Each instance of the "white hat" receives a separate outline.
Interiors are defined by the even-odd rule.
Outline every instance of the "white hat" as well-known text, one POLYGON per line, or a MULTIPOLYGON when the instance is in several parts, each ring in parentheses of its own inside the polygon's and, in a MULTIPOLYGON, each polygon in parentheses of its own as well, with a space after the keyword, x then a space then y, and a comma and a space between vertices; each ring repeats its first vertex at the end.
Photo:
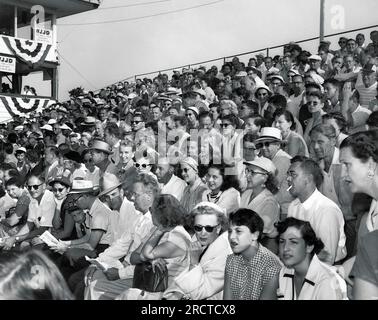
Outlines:
POLYGON ((48 122, 49 125, 52 125, 57 123, 57 120, 55 119, 50 119, 48 122))
POLYGON ((24 126, 22 125, 18 125, 20 126, 17 126, 14 128, 16 131, 23 130, 24 126))
POLYGON ((311 60, 315 60, 320 61, 323 59, 318 55, 312 55, 307 59, 311 60))
POLYGON ((101 186, 103 191, 97 196, 100 197, 114 190, 119 187, 122 183, 123 182, 120 182, 117 176, 111 173, 105 172, 101 180, 101 186))
POLYGON ((60 129, 64 130, 68 130, 72 131, 72 128, 71 128, 67 125, 64 123, 64 124, 60 126, 60 129))
POLYGON ((246 77, 247 75, 248 74, 244 71, 240 71, 234 75, 236 76, 234 77, 246 77))
POLYGON ((20 147, 16 149, 15 152, 22 152, 26 153, 26 148, 22 147, 20 147))
POLYGON ((260 89, 264 89, 266 90, 270 93, 272 93, 272 92, 269 87, 264 84, 265 85, 260 85, 256 87, 255 93, 255 97, 257 93, 260 89))
POLYGON ((260 137, 254 141, 254 143, 255 145, 262 142, 267 141, 276 141, 281 142, 282 140, 281 132, 278 128, 272 127, 263 127, 261 130, 260 137))
POLYGON ((196 112, 197 117, 199 115, 199 111, 197 107, 188 107, 187 110, 190 110, 194 112, 195 114, 196 112))
POLYGON ((256 158, 252 161, 245 161, 242 163, 249 165, 253 165, 262 169, 269 173, 274 174, 276 173, 276 168, 272 161, 269 159, 265 157, 254 157, 256 158))
POLYGON ((93 192, 94 190, 94 186, 92 181, 88 180, 73 180, 72 185, 71 191, 68 193, 72 194, 83 193, 93 192))
POLYGON ((137 97, 138 95, 135 93, 133 92, 129 94, 127 98, 129 99, 133 99, 137 97))
POLYGON ((286 83, 285 82, 282 76, 275 74, 273 75, 272 75, 270 79, 272 80, 273 79, 279 79, 282 83, 286 83))
POLYGON ((53 129, 51 125, 47 124, 43 125, 40 129, 42 130, 53 131, 53 129))

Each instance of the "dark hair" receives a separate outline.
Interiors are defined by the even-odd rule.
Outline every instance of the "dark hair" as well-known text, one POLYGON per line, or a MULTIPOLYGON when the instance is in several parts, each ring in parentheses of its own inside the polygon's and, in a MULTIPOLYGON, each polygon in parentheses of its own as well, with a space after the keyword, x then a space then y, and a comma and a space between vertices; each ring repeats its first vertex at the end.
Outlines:
POLYGON ((323 84, 323 88, 325 85, 325 84, 329 83, 330 84, 339 90, 340 90, 341 84, 339 81, 333 78, 328 78, 330 79, 325 80, 323 84))
POLYGON ((19 187, 19 188, 23 186, 23 182, 21 180, 19 176, 14 176, 16 177, 12 177, 5 182, 5 187, 8 188, 6 187, 14 185, 18 187, 19 187))
POLYGON ((141 173, 135 179, 133 183, 133 184, 137 183, 141 183, 154 195, 155 195, 159 194, 160 190, 160 188, 159 183, 158 183, 156 178, 149 174, 141 173))
POLYGON ((324 177, 323 176, 321 168, 320 169, 319 164, 312 159, 302 156, 298 155, 291 159, 291 164, 296 163, 300 163, 300 167, 303 171, 306 175, 307 174, 311 175, 316 186, 318 189, 322 185, 324 177))
POLYGON ((227 115, 222 116, 221 115, 220 120, 226 120, 230 121, 231 124, 236 128, 238 128, 239 122, 237 116, 236 116, 233 114, 229 114, 227 115))
POLYGON ((243 143, 246 142, 252 142, 252 143, 258 138, 260 137, 258 136, 260 135, 251 133, 247 133, 243 135, 243 143))
POLYGON ((120 131, 118 125, 115 123, 108 123, 107 126, 106 126, 104 131, 108 131, 110 135, 112 135, 116 137, 118 140, 120 137, 120 131))
POLYGON ((375 112, 372 112, 366 122, 367 125, 375 127, 378 127, 378 111, 373 111, 375 112))
POLYGON ((259 233, 258 240, 261 240, 262 234, 263 236, 264 223, 263 219, 254 211, 246 208, 243 208, 229 214, 229 223, 238 226, 247 226, 249 229, 251 233, 255 233, 257 230, 259 233))
POLYGON ((286 109, 287 105, 287 99, 282 95, 273 95, 268 99, 268 103, 270 103, 276 106, 278 106, 282 109, 286 109))
POLYGON ((13 152, 13 147, 12 143, 8 142, 6 143, 4 143, 4 150, 6 154, 12 154, 13 152))
POLYGON ((319 91, 320 92, 314 91, 316 92, 311 92, 307 94, 305 94, 309 97, 316 97, 320 99, 322 102, 323 100, 323 94, 319 91))
POLYGON ((275 118, 279 117, 283 114, 287 122, 291 122, 290 130, 295 130, 296 126, 296 124, 294 120, 294 118, 291 112, 287 110, 279 109, 278 109, 274 112, 273 117, 275 118))
POLYGON ((275 174, 271 173, 272 172, 267 172, 267 179, 265 183, 266 188, 273 194, 276 194, 279 190, 278 185, 278 181, 275 174))
POLYGON ((256 126, 260 126, 260 128, 266 127, 267 125, 267 120, 259 115, 252 115, 248 117, 247 116, 247 120, 248 118, 252 118, 254 119, 254 123, 256 126))
POLYGON ((10 132, 7 137, 7 141, 10 143, 12 143, 12 144, 17 142, 18 138, 18 137, 17 133, 13 132, 10 132))
POLYGON ((211 119, 210 113, 207 111, 202 111, 201 113, 200 111, 199 118, 199 119, 207 117, 210 117, 211 119))
POLYGON ((9 169, 8 171, 8 175, 12 178, 20 178, 20 175, 17 169, 11 168, 13 169, 9 169))
POLYGON ((185 116, 181 116, 177 115, 179 116, 174 116, 173 120, 175 121, 173 122, 179 122, 181 126, 186 126, 188 123, 187 118, 185 116))
POLYGON ((275 227, 276 227, 279 235, 284 234, 289 227, 294 227, 298 229, 301 233, 304 240, 307 246, 314 246, 314 248, 311 255, 319 253, 324 247, 323 242, 316 236, 315 232, 311 226, 309 222, 297 219, 292 217, 289 217, 284 220, 275 223, 275 227))
POLYGON ((151 208, 151 212, 158 222, 164 227, 175 227, 181 225, 185 227, 189 226, 190 222, 190 216, 186 210, 177 199, 177 198, 171 195, 167 194, 162 194, 157 197, 154 200, 151 208))
POLYGON ((221 191, 224 191, 233 188, 237 190, 239 190, 239 182, 237 178, 237 176, 228 174, 226 174, 226 170, 231 170, 232 166, 227 166, 223 164, 218 164, 210 163, 207 170, 208 172, 210 168, 218 169, 223 179, 223 182, 220 188, 221 191))
POLYGON ((319 133, 323 135, 329 139, 333 139, 332 138, 336 139, 336 130, 332 125, 320 124, 311 129, 310 133, 310 137, 315 133, 319 133))
POLYGON ((57 157, 59 157, 60 153, 59 148, 55 146, 47 146, 45 150, 50 152, 54 154, 57 157))
POLYGON ((358 132, 351 135, 345 139, 343 141, 340 146, 340 150, 341 149, 349 147, 355 157, 359 159, 363 162, 367 162, 370 157, 378 164, 378 130, 370 130, 368 131, 358 132))

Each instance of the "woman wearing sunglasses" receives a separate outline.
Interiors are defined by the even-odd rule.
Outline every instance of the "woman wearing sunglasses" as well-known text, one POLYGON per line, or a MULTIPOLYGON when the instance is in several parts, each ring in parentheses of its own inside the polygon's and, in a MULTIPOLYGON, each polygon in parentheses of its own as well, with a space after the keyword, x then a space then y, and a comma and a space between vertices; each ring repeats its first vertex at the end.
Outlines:
POLYGON ((70 173, 67 169, 62 176, 57 177, 50 181, 51 190, 53 193, 56 206, 52 223, 53 227, 51 233, 58 239, 66 240, 70 240, 76 238, 76 234, 74 233, 74 229, 75 223, 70 214, 67 214, 68 207, 72 205, 72 197, 68 194, 71 188, 70 173))
POLYGON ((191 157, 187 157, 181 161, 180 165, 181 171, 181 175, 183 179, 188 185, 184 190, 182 200, 181 198, 181 203, 185 209, 189 212, 200 202, 202 202, 203 194, 207 189, 206 185, 204 184, 199 176, 199 170, 197 161, 191 157))
POLYGON ((307 95, 306 96, 307 101, 308 109, 312 116, 311 117, 308 121, 306 128, 304 132, 304 139, 308 147, 311 143, 310 134, 312 129, 318 125, 322 124, 322 117, 325 113, 326 114, 322 107, 324 107, 323 98, 322 94, 319 92, 312 92, 307 95))
POLYGON ((207 185, 209 189, 204 192, 202 197, 202 201, 206 201, 214 203, 226 210, 227 215, 232 212, 236 211, 240 206, 240 202, 239 183, 234 175, 227 171, 233 169, 224 165, 210 164, 208 168, 206 177, 207 185))
POLYGON ((224 276, 224 270, 227 256, 232 253, 227 236, 228 221, 224 209, 217 205, 209 202, 201 202, 191 211, 191 217, 194 228, 195 235, 193 237, 190 250, 191 254, 191 265, 190 269, 174 279, 173 283, 165 292, 163 298, 170 300, 183 299, 197 300, 210 299, 222 299, 223 294, 224 276))
POLYGON ((247 166, 245 170, 248 184, 247 190, 242 194, 241 199, 240 208, 247 208, 256 212, 264 220, 264 228, 261 243, 274 253, 277 253, 278 249, 276 238, 277 236, 277 232, 273 224, 279 220, 280 212, 280 207, 274 195, 278 191, 276 178, 275 177, 276 168, 270 159, 263 157, 257 157, 252 161, 247 161, 243 163, 247 166))

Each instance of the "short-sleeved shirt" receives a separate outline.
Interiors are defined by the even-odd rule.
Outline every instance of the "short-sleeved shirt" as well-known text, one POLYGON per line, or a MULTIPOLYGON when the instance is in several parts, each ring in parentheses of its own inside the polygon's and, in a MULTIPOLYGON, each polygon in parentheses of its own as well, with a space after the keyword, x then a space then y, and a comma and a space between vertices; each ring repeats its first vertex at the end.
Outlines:
POLYGON ((277 256, 260 244, 258 250, 253 258, 247 262, 241 254, 232 254, 227 257, 225 272, 226 276, 230 281, 231 296, 233 300, 259 300, 264 287, 278 274, 281 269, 281 265, 277 256))
POLYGON ((34 223, 37 228, 44 227, 52 227, 52 221, 54 216, 56 205, 53 194, 50 190, 45 190, 44 194, 39 204, 36 199, 31 199, 29 206, 29 209, 27 221, 34 223))
POLYGON ((96 199, 86 217, 86 221, 85 223, 87 228, 89 232, 96 230, 104 231, 104 233, 99 242, 99 244, 105 244, 110 245, 113 241, 113 236, 111 231, 110 220, 110 216, 113 212, 98 199, 96 199))
POLYGON ((378 286, 378 251, 377 247, 378 241, 378 229, 367 234, 362 238, 357 251, 356 260, 352 272, 355 278, 361 279, 378 286))

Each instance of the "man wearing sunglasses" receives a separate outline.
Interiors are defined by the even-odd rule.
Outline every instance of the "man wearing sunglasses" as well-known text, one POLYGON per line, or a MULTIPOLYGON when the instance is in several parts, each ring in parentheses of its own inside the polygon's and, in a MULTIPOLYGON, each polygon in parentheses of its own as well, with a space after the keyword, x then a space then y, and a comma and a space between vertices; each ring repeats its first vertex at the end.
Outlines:
POLYGON ((22 248, 31 245, 38 245, 43 243, 39 238, 40 235, 47 230, 52 227, 52 222, 56 206, 53 193, 46 189, 45 179, 41 176, 37 176, 31 175, 27 182, 27 188, 32 199, 31 200, 28 209, 29 210, 26 224, 15 235, 5 239, 4 246, 4 250, 10 250, 17 244, 21 244, 20 248, 22 248))

